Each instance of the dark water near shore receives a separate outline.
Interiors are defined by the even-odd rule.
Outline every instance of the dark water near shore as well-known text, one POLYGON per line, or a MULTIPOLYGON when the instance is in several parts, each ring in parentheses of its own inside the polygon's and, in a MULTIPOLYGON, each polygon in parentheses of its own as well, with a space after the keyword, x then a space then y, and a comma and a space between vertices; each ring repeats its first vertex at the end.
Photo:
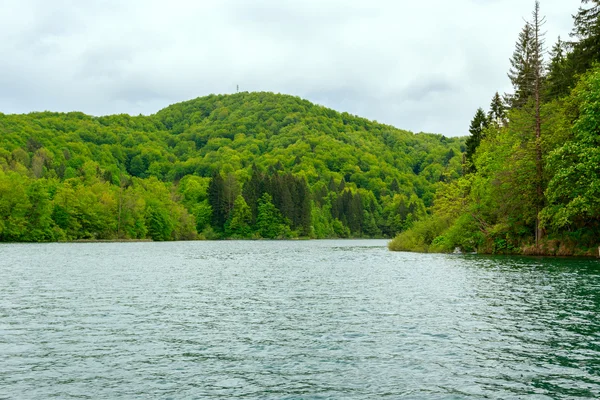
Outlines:
POLYGON ((0 399, 92 398, 224 399, 237 397, 264 399, 396 399, 551 399, 600 398, 600 262, 596 260, 430 255, 388 252, 383 241, 332 241, 123 243, 0 245, 0 399))

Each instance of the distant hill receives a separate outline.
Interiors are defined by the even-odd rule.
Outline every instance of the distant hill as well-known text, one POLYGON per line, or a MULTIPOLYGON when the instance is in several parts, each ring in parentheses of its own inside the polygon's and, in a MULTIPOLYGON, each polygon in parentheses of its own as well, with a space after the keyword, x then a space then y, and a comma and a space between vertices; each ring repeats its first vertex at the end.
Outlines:
POLYGON ((431 134, 416 134, 329 109, 292 96, 261 92, 208 96, 172 105, 151 116, 120 115, 93 117, 77 112, 65 113, 44 112, 21 115, 0 115, 0 241, 42 241, 88 239, 129 239, 150 238, 157 240, 207 238, 314 237, 378 237, 394 235, 425 215, 425 208, 431 204, 438 182, 456 179, 460 176, 464 139, 431 134))

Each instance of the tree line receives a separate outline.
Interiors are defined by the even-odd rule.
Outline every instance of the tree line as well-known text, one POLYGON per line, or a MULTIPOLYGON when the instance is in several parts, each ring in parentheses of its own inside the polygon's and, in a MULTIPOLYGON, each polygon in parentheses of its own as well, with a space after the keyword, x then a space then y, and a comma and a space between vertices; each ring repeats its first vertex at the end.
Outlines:
POLYGON ((344 113, 340 113, 295 97, 270 93, 240 93, 232 95, 211 95, 172 105, 151 116, 118 115, 93 117, 78 112, 64 113, 45 112, 20 115, 0 115, 0 241, 53 241, 91 239, 142 239, 165 240, 244 238, 278 238, 391 237, 424 217, 439 185, 457 179, 462 173, 463 139, 423 133, 415 134, 344 113))
POLYGON ((389 247, 396 250, 451 251, 457 246, 467 251, 560 255, 583 254, 597 254, 600 220, 600 119, 600 1, 584 0, 573 19, 574 25, 569 42, 559 38, 547 53, 543 17, 539 0, 535 2, 531 17, 518 35, 508 75, 514 90, 504 95, 494 94, 489 111, 478 109, 470 125, 464 161, 465 174, 458 179, 441 185, 429 210, 430 215, 395 238, 389 247))

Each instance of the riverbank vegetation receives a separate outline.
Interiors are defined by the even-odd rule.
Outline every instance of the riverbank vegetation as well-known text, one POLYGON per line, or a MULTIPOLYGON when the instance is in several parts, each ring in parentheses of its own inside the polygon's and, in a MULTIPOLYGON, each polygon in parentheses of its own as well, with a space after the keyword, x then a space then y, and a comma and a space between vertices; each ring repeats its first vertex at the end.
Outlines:
POLYGON ((489 112, 478 109, 469 130, 465 156, 465 174, 458 179, 440 184, 427 217, 413 224, 411 228, 399 234, 388 246, 393 250, 449 252, 458 247, 465 251, 559 255, 597 255, 600 238, 600 64, 600 0, 584 0, 574 19, 574 26, 570 41, 557 40, 547 58, 542 15, 539 2, 535 3, 534 13, 519 34, 508 75, 515 91, 502 97, 497 93, 493 96, 489 112))
POLYGON ((0 241, 39 241, 133 239, 174 240, 205 238, 278 238, 391 237, 425 216, 439 182, 456 180, 462 173, 463 139, 423 133, 416 134, 322 107, 296 97, 267 93, 240 93, 232 95, 212 95, 170 106, 151 116, 118 115, 95 117, 76 112, 66 113, 41 112, 24 115, 0 115, 0 241))
POLYGON ((39 112, 22 115, 0 115, 0 241, 129 240, 392 237, 391 250, 452 252, 457 246, 464 251, 564 255, 597 253, 600 230, 600 0, 585 0, 575 15, 572 35, 568 41, 558 38, 548 55, 540 2, 536 2, 533 14, 518 35, 508 74, 514 88, 513 93, 492 95, 489 110, 477 109, 466 138, 447 138, 437 134, 413 133, 320 106, 296 97, 265 92, 207 96, 169 106, 151 116, 118 115, 95 117, 76 112, 67 113, 39 112))

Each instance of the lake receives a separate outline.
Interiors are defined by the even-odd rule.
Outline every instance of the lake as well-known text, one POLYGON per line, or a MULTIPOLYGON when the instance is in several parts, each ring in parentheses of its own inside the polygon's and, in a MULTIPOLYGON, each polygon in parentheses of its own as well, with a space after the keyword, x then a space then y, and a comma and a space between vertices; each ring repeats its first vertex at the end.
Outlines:
POLYGON ((253 241, 130 243, 0 244, 0 399, 113 399, 120 398, 195 399, 380 399, 555 399, 600 398, 600 261, 593 259, 571 259, 457 255, 430 255, 388 252, 384 240, 328 240, 320 241, 253 241))

